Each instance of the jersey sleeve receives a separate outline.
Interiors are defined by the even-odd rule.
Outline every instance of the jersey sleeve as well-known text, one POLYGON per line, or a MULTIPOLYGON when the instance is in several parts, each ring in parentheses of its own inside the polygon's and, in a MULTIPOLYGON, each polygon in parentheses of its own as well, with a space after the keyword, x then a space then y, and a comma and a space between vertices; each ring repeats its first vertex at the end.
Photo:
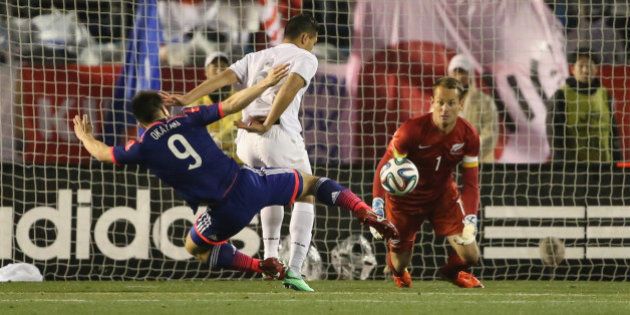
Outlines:
POLYGON ((229 69, 233 71, 236 75, 238 79, 241 84, 244 84, 248 76, 248 67, 249 59, 251 58, 251 54, 252 53, 248 54, 231 65, 230 65, 229 69))
POLYGON ((309 53, 305 53, 297 58, 290 68, 289 73, 295 73, 301 76, 307 84, 313 78, 317 70, 318 64, 316 57, 309 53))
POLYGON ((219 120, 225 116, 222 109, 223 105, 222 103, 211 104, 213 105, 203 106, 186 107, 183 112, 188 116, 191 122, 196 125, 207 125, 219 120))
POLYGON ((468 134, 467 142, 465 146, 463 161, 464 168, 469 168, 478 166, 480 146, 480 138, 478 133, 474 130, 470 130, 467 134, 468 134))
POLYGON ((480 198, 480 195, 478 179, 479 174, 478 161, 479 149, 480 143, 479 136, 474 130, 468 133, 469 137, 465 147, 463 160, 462 183, 462 188, 461 197, 465 213, 468 215, 476 215, 478 211, 478 206, 480 198))
POLYGON ((373 199, 376 198, 380 198, 384 199, 386 195, 386 190, 382 187, 380 179, 380 172, 382 168, 392 157, 391 148, 385 152, 385 153, 378 164, 374 175, 373 182, 372 195, 373 199))
POLYGON ((117 146, 110 148, 111 152, 112 160, 115 164, 119 165, 134 164, 138 164, 142 161, 141 152, 141 144, 134 140, 130 140, 125 146, 117 146))
POLYGON ((412 149, 414 148, 417 141, 412 135, 417 134, 413 132, 417 128, 409 121, 407 121, 396 131, 394 135, 389 148, 392 152, 393 157, 399 158, 400 157, 404 157, 411 152, 412 149))

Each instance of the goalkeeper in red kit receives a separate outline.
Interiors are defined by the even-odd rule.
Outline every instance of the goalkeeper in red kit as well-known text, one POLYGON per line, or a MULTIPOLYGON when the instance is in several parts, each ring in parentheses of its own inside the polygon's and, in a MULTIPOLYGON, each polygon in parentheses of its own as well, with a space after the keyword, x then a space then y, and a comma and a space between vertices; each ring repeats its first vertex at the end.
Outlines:
MULTIPOLYGON (((387 264, 393 275, 393 280, 398 287, 411 287, 412 281, 407 268, 410 264, 415 237, 425 219, 431 222, 436 235, 446 237, 450 245, 448 261, 440 270, 443 276, 458 286, 466 288, 483 287, 479 280, 468 271, 469 267, 478 263, 480 256, 480 251, 475 239, 477 228, 477 208, 479 200, 478 171, 479 136, 472 125, 458 116, 462 108, 462 87, 455 78, 445 77, 434 83, 431 101, 431 113, 407 120, 396 132, 376 170, 373 186, 373 210, 383 216, 383 209, 387 219, 397 227, 400 237, 389 241, 387 248, 387 264), (419 171, 418 185, 413 191, 401 196, 390 195, 381 187, 379 173, 384 164, 392 158, 406 158, 415 164, 419 171), (460 193, 454 178, 454 169, 463 160, 463 187, 460 193)), ((375 238, 380 238, 379 232, 371 230, 375 238)))

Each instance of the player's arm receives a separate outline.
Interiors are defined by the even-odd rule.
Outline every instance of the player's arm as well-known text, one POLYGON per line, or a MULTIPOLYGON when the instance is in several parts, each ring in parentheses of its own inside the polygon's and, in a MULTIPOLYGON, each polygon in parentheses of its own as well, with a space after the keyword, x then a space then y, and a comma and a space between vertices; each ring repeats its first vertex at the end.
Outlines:
POLYGON ((90 154, 99 161, 113 163, 111 152, 112 148, 100 141, 95 139, 92 131, 92 127, 87 115, 83 115, 83 117, 76 115, 73 120, 74 124, 74 131, 77 138, 81 141, 83 145, 90 154))
MULTIPOLYGON (((372 208, 376 214, 382 217, 385 215, 385 202, 386 192, 384 188, 382 187, 380 179, 380 172, 383 166, 392 158, 405 158, 409 152, 409 148, 413 146, 412 139, 407 135, 415 134, 409 130, 413 127, 410 123, 405 123, 396 131, 387 151, 381 159, 375 171, 373 181, 372 198, 373 196, 372 204, 372 208)), ((372 228, 369 229, 375 239, 379 240, 382 239, 382 235, 372 228)))
POLYGON ((263 124, 253 120, 249 125, 243 125, 238 127, 252 132, 263 133, 267 132, 280 117, 290 104, 297 94, 299 90, 305 86, 306 82, 299 74, 291 73, 276 95, 271 106, 271 110, 263 124))
POLYGON ((294 99, 299 91, 308 84, 315 74, 318 65, 317 60, 313 55, 305 54, 296 58, 291 66, 290 73, 285 81, 276 94, 271 107, 270 111, 265 120, 262 124, 256 121, 252 121, 249 126, 241 127, 246 130, 262 134, 268 131, 277 121, 294 99))
MULTIPOLYGON (((375 213, 380 217, 385 217, 385 201, 386 191, 382 186, 380 180, 380 172, 383 166, 390 160, 392 156, 390 150, 387 150, 383 157, 381 159, 376 168, 373 180, 372 197, 372 208, 375 213)), ((370 227, 370 231, 374 239, 379 240, 383 238, 381 234, 377 231, 374 228, 370 227)))
POLYGON ((462 245, 468 245, 474 243, 476 239, 477 227, 477 218, 478 206, 480 198, 480 194, 478 181, 479 173, 479 162, 478 158, 479 152, 479 135, 472 131, 467 142, 462 163, 462 187, 461 196, 462 206, 464 213, 464 220, 463 218, 464 227, 462 233, 456 237, 455 241, 462 245))
POLYGON ((462 191, 461 196, 465 214, 468 215, 477 215, 480 195, 478 180, 479 175, 478 158, 477 156, 469 156, 465 155, 463 160, 462 183, 462 191))
POLYGON ((198 86, 181 97, 184 105, 189 104, 202 97, 211 93, 220 88, 230 85, 234 84, 238 82, 238 78, 235 72, 231 69, 227 69, 215 76, 207 79, 198 86))
POLYGON ((195 88, 184 95, 171 94, 161 91, 159 93, 163 101, 165 106, 183 106, 191 104, 200 98, 213 92, 218 89, 238 82, 238 78, 235 72, 231 69, 227 69, 217 75, 207 79, 195 88))
POLYGON ((222 110, 225 115, 227 115, 238 112, 246 107, 254 100, 258 97, 267 89, 275 85, 288 74, 289 64, 285 64, 274 67, 265 78, 253 86, 240 91, 234 94, 224 101, 222 103, 222 110))

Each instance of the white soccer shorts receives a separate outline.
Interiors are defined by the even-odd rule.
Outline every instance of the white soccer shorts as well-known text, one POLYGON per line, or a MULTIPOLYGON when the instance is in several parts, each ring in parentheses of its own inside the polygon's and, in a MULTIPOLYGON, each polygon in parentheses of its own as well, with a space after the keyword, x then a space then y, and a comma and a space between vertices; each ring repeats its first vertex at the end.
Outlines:
POLYGON ((240 131, 237 140, 237 155, 245 164, 255 168, 268 167, 275 167, 292 168, 308 174, 312 174, 311 167, 303 139, 298 136, 291 136, 279 125, 273 125, 269 131, 262 135, 252 132, 240 131))

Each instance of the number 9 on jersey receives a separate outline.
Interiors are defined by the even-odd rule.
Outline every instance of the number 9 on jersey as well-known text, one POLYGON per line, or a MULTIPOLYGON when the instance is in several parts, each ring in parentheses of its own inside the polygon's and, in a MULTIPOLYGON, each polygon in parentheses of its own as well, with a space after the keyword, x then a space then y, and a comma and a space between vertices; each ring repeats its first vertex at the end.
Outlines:
POLYGON ((388 193, 399 196, 407 194, 417 186, 419 175, 418 169, 413 162, 405 158, 392 158, 381 168, 380 175, 380 181, 382 186, 388 193))

